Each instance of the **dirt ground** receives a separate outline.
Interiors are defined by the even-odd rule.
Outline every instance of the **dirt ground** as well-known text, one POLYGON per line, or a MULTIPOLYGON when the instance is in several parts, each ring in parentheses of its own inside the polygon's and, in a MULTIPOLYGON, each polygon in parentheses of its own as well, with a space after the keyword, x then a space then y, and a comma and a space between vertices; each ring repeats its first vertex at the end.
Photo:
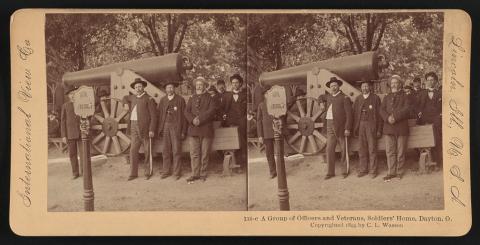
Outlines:
MULTIPOLYGON (((95 211, 231 211, 246 210, 246 173, 222 177, 222 158, 212 154, 207 181, 198 181, 190 185, 185 181, 190 175, 189 159, 187 155, 183 157, 183 177, 177 181, 172 177, 160 179, 159 168, 161 158, 154 158, 154 176, 149 180, 145 180, 143 173, 144 167, 142 163, 139 167, 139 178, 131 181, 127 181, 130 165, 126 164, 125 157, 109 157, 106 163, 100 164, 92 164, 93 181, 95 197, 95 211)), ((70 163, 51 163, 48 167, 48 211, 83 211, 83 182, 82 178, 71 180, 71 170, 70 163)), ((68 157, 52 147, 49 151, 49 158, 68 157)))
MULTIPOLYGON (((356 168, 358 158, 353 158, 351 164, 351 173, 346 179, 342 179, 340 167, 336 169, 336 177, 328 180, 323 180, 327 170, 327 165, 320 156, 308 156, 303 159, 291 160, 286 160, 286 168, 291 210, 435 210, 444 208, 443 185, 443 171, 420 175, 412 170, 417 162, 414 151, 407 154, 407 171, 401 180, 395 179, 390 182, 384 182, 382 178, 386 175, 386 160, 383 152, 379 158, 379 174, 375 179, 371 179, 369 175, 358 178, 356 168)), ((269 179, 268 165, 265 159, 261 159, 264 155, 253 149, 249 150, 249 159, 255 159, 259 161, 249 162, 249 188, 248 209, 256 211, 261 210, 279 210, 277 191, 277 178, 269 179)))

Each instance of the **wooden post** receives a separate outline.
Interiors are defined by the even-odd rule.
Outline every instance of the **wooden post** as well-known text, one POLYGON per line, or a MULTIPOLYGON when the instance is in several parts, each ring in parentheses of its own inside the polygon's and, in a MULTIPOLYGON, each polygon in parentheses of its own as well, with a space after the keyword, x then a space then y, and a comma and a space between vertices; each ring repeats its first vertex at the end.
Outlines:
POLYGON ((83 196, 84 202, 84 211, 94 211, 94 196, 92 176, 91 166, 90 149, 90 145, 88 133, 89 129, 89 122, 87 118, 81 118, 80 129, 81 127, 81 132, 82 148, 80 160, 81 160, 83 168, 83 182, 84 192, 83 196))
POLYGON ((284 141, 282 135, 282 129, 283 125, 281 119, 275 118, 273 122, 274 136, 275 147, 276 163, 278 187, 278 193, 280 208, 281 211, 290 211, 288 186, 287 182, 285 166, 284 155, 284 141))

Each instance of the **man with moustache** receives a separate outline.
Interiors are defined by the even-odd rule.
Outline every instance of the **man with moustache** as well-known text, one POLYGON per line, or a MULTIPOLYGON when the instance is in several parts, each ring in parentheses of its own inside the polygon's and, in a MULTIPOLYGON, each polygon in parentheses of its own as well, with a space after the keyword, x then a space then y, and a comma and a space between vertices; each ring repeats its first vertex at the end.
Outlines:
POLYGON ((326 151, 327 153, 328 171, 325 180, 327 180, 335 176, 335 148, 338 142, 339 143, 341 150, 342 175, 344 179, 348 176, 348 172, 346 162, 346 143, 345 138, 350 136, 353 121, 352 114, 352 107, 350 98, 341 91, 340 86, 344 83, 333 76, 325 85, 331 90, 329 94, 320 95, 319 100, 320 103, 326 103, 325 108, 327 108, 326 117, 327 141, 327 147, 326 151))
POLYGON ((358 96, 355 100, 353 108, 354 122, 353 131, 355 136, 359 138, 360 145, 358 153, 359 155, 359 170, 358 177, 363 177, 369 173, 373 179, 377 176, 377 138, 380 138, 382 134, 382 125, 383 123, 379 113, 381 102, 380 98, 372 92, 372 85, 370 81, 361 81, 361 90, 362 94, 358 96))
POLYGON ((75 179, 79 177, 79 168, 77 146, 80 146, 81 142, 80 123, 80 117, 75 114, 73 102, 74 94, 77 88, 75 87, 71 87, 65 92, 70 100, 62 105, 61 112, 61 122, 60 126, 61 130, 61 135, 63 142, 67 144, 72 171, 73 174, 72 179, 75 179))
POLYGON ((384 122, 383 125, 383 134, 385 135, 386 151, 388 170, 388 175, 382 179, 387 182, 396 177, 401 179, 404 171, 403 167, 405 162, 405 152, 407 149, 407 141, 409 132, 408 121, 410 110, 409 101, 402 89, 402 81, 401 77, 397 75, 393 75, 390 79, 390 84, 391 92, 386 95, 381 103, 380 114, 384 122))
POLYGON ((202 77, 197 77, 194 81, 195 89, 195 93, 188 101, 184 114, 188 124, 188 136, 190 136, 190 154, 192 170, 192 175, 187 180, 187 182, 193 182, 200 179, 205 181, 207 176, 207 169, 209 161, 209 154, 214 134, 213 125, 213 118, 215 113, 215 109, 214 101, 206 91, 207 81, 202 77))
POLYGON ((225 94, 224 99, 224 108, 223 110, 225 113, 223 117, 229 127, 236 126, 238 129, 240 148, 235 153, 235 157, 238 164, 242 170, 246 170, 247 156, 247 134, 246 130, 247 122, 247 94, 246 89, 243 88, 243 78, 239 74, 235 74, 230 77, 230 81, 232 85, 232 91, 225 94))
POLYGON ((434 160, 437 164, 436 169, 440 168, 443 164, 442 141, 442 120, 441 116, 442 112, 442 97, 441 90, 437 89, 438 83, 438 77, 435 72, 430 72, 425 75, 425 89, 421 92, 419 96, 418 111, 418 115, 420 124, 433 124, 435 146, 432 150, 434 160))
POLYGON ((150 139, 154 137, 154 133, 157 127, 156 104, 152 97, 149 96, 144 90, 148 83, 140 78, 136 78, 133 83, 130 84, 131 88, 135 90, 135 95, 128 95, 123 98, 124 109, 129 111, 130 118, 128 128, 130 132, 131 139, 130 152, 130 174, 128 178, 128 181, 132 180, 138 177, 138 173, 139 149, 143 144, 145 157, 145 175, 146 179, 150 178, 148 159, 150 153, 149 150, 150 139))
POLYGON ((175 93, 175 88, 179 85, 174 82, 169 82, 165 84, 166 96, 162 97, 157 108, 158 116, 158 135, 162 137, 163 148, 162 150, 163 164, 161 172, 161 178, 164 179, 173 174, 176 180, 181 179, 181 166, 182 140, 186 138, 187 124, 184 116, 184 112, 186 105, 185 99, 175 93), (173 167, 172 164, 172 157, 173 159, 173 167))
MULTIPOLYGON (((258 105, 257 112, 257 121, 256 119, 257 127, 257 134, 260 142, 264 143, 265 149, 265 153, 267 161, 269 167, 270 179, 274 179, 277 175, 276 166, 276 161, 274 153, 274 138, 275 134, 273 128, 273 116, 268 113, 267 108, 266 101, 264 100, 258 105)), ((265 95, 271 87, 267 85, 263 86, 262 95, 265 96, 265 95)))

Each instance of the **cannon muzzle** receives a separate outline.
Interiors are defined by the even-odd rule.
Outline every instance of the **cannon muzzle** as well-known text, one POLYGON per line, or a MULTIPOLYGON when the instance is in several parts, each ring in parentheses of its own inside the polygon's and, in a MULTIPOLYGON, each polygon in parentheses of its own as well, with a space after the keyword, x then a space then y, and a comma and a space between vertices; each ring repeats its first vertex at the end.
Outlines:
POLYGON ((159 86, 163 83, 169 81, 182 81, 182 75, 187 70, 192 69, 192 66, 188 58, 177 53, 174 53, 166 55, 146 58, 107 65, 95 68, 73 72, 64 73, 62 80, 65 85, 72 86, 76 86, 85 85, 89 86, 98 85, 106 85, 110 84, 110 74, 113 72, 117 72, 120 74, 126 69, 130 70, 145 78, 145 79, 154 84, 159 86))
POLYGON ((260 83, 264 85, 298 85, 305 84, 307 80, 307 72, 311 71, 315 68, 322 69, 326 69, 334 73, 339 76, 344 80, 350 83, 362 80, 374 80, 378 79, 378 74, 385 65, 385 57, 373 51, 360 54, 337 58, 310 63, 275 71, 262 73, 259 78, 260 83))

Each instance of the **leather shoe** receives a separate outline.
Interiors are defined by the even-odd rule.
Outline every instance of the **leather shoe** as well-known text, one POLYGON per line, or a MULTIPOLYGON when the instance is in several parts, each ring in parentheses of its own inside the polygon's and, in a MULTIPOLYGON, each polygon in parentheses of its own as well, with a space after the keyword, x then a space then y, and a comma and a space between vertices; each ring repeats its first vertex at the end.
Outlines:
POLYGON ((74 175, 73 177, 72 175, 72 180, 74 180, 78 178, 79 178, 80 175, 74 175))
POLYGON ((334 175, 326 175, 324 178, 324 180, 327 180, 334 177, 334 175))
POLYGON ((163 174, 161 177, 161 179, 164 179, 170 176, 169 174, 163 174))
POLYGON ((130 181, 137 178, 139 176, 129 176, 127 180, 128 181, 130 181))
POLYGON ((175 176, 175 180, 179 180, 181 177, 182 176, 179 175, 175 176))
POLYGON ((342 174, 343 179, 347 178, 348 176, 348 174, 342 174))
POLYGON ((270 179, 274 179, 273 178, 277 177, 277 173, 273 173, 275 174, 270 174, 270 179))
POLYGON ((359 177, 359 178, 364 176, 368 174, 366 173, 362 172, 358 174, 357 177, 359 177))

